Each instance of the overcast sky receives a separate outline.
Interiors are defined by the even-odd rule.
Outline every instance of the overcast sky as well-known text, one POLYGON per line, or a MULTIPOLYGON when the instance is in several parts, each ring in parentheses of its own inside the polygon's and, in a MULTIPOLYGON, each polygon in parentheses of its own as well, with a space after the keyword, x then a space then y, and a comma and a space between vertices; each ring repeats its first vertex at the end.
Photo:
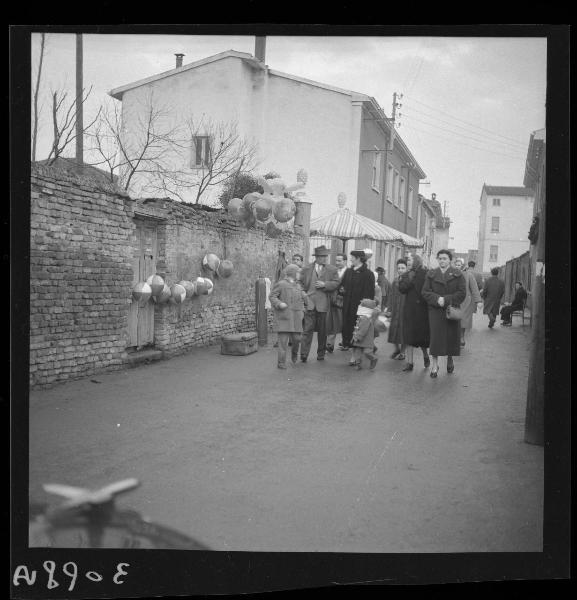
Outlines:
MULTIPOLYGON (((373 96, 390 117, 393 92, 403 93, 399 133, 425 172, 430 185, 421 185, 419 192, 428 197, 434 192, 441 203, 447 202, 447 214, 452 220, 450 246, 461 252, 477 247, 479 199, 483 184, 521 186, 530 132, 545 127, 546 71, 546 38, 350 37, 284 37, 268 36, 266 48, 266 62, 270 68, 373 96)), ((175 67, 175 52, 185 53, 184 64, 230 49, 254 53, 254 36, 94 35, 84 34, 84 85, 93 87, 91 100, 85 107, 85 124, 111 89, 175 67)), ((37 159, 48 156, 50 141, 47 98, 50 88, 68 87, 73 91, 75 82, 75 34, 48 34, 43 71, 42 98, 44 102, 37 159)), ((33 76, 36 70, 40 35, 34 35, 32 46, 33 76)))

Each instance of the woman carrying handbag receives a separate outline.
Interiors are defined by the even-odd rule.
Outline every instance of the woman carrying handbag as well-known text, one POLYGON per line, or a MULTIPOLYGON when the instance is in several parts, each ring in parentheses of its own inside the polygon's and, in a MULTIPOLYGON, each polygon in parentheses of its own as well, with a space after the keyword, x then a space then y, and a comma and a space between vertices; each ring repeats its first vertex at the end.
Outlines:
POLYGON ((454 369, 453 356, 460 356, 460 333, 462 313, 460 307, 466 296, 466 288, 465 279, 461 271, 449 265, 453 257, 450 251, 442 249, 437 253, 438 267, 427 272, 422 291, 422 295, 428 305, 429 314, 431 367, 430 376, 436 379, 438 371, 438 356, 447 356, 447 373, 453 373, 454 369))

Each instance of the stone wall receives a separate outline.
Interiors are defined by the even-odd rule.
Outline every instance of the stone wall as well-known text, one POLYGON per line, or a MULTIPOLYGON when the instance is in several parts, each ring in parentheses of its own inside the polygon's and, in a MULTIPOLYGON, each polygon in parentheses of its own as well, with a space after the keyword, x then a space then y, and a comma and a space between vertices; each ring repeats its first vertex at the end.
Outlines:
POLYGON ((169 285, 184 279, 194 280, 198 275, 213 279, 214 291, 211 295, 189 298, 183 304, 165 303, 154 307, 154 347, 169 356, 181 353, 192 347, 218 343, 224 333, 255 330, 255 281, 260 275, 274 279, 279 250, 289 258, 295 252, 303 252, 303 237, 286 231, 276 237, 270 237, 261 229, 247 229, 232 220, 222 211, 211 212, 174 201, 153 199, 135 202, 113 185, 57 168, 33 165, 31 184, 30 309, 30 385, 38 387, 123 367, 128 363, 128 313, 132 301, 133 263, 137 246, 135 217, 155 223, 157 230, 157 271, 169 285), (209 251, 234 262, 234 272, 229 278, 221 279, 202 269, 202 259, 209 251))
POLYGON ((55 168, 34 166, 31 173, 30 272, 30 385, 46 384, 90 374, 109 368, 119 368, 126 360, 126 339, 123 333, 126 329, 128 305, 131 301, 132 251, 127 242, 133 234, 133 201, 114 187, 55 168))

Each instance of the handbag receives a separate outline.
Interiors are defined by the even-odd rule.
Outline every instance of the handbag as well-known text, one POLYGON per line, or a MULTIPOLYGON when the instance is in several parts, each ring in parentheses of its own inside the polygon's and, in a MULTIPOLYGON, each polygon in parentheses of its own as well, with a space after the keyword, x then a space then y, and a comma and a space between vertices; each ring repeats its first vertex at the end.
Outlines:
POLYGON ((463 317, 463 311, 461 308, 453 306, 448 306, 446 310, 446 318, 450 320, 461 320, 463 317))

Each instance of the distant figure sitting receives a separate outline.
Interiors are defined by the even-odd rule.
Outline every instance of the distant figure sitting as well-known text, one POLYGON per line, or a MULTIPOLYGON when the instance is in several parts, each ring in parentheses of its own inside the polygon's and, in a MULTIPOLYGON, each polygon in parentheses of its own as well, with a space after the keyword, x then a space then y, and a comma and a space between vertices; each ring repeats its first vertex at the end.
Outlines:
POLYGON ((513 301, 510 305, 506 305, 502 308, 500 313, 501 317, 501 326, 511 326, 512 322, 511 317, 512 313, 519 310, 524 310, 525 303, 527 298, 527 292, 524 288, 522 282, 518 281, 515 284, 516 292, 513 301))
POLYGON ((362 369, 362 365, 363 355, 370 360, 370 370, 374 369, 378 359, 374 356, 374 337, 375 331, 374 326, 375 320, 378 315, 377 302, 373 299, 363 299, 360 304, 357 310, 357 320, 353 331, 352 342, 353 358, 355 362, 349 363, 358 370, 362 369))
POLYGON ((491 276, 485 280, 481 294, 484 301, 484 314, 488 315, 489 319, 488 327, 492 329, 500 309, 501 302, 505 289, 504 282, 498 277, 499 273, 499 269, 496 267, 491 270, 491 276))

